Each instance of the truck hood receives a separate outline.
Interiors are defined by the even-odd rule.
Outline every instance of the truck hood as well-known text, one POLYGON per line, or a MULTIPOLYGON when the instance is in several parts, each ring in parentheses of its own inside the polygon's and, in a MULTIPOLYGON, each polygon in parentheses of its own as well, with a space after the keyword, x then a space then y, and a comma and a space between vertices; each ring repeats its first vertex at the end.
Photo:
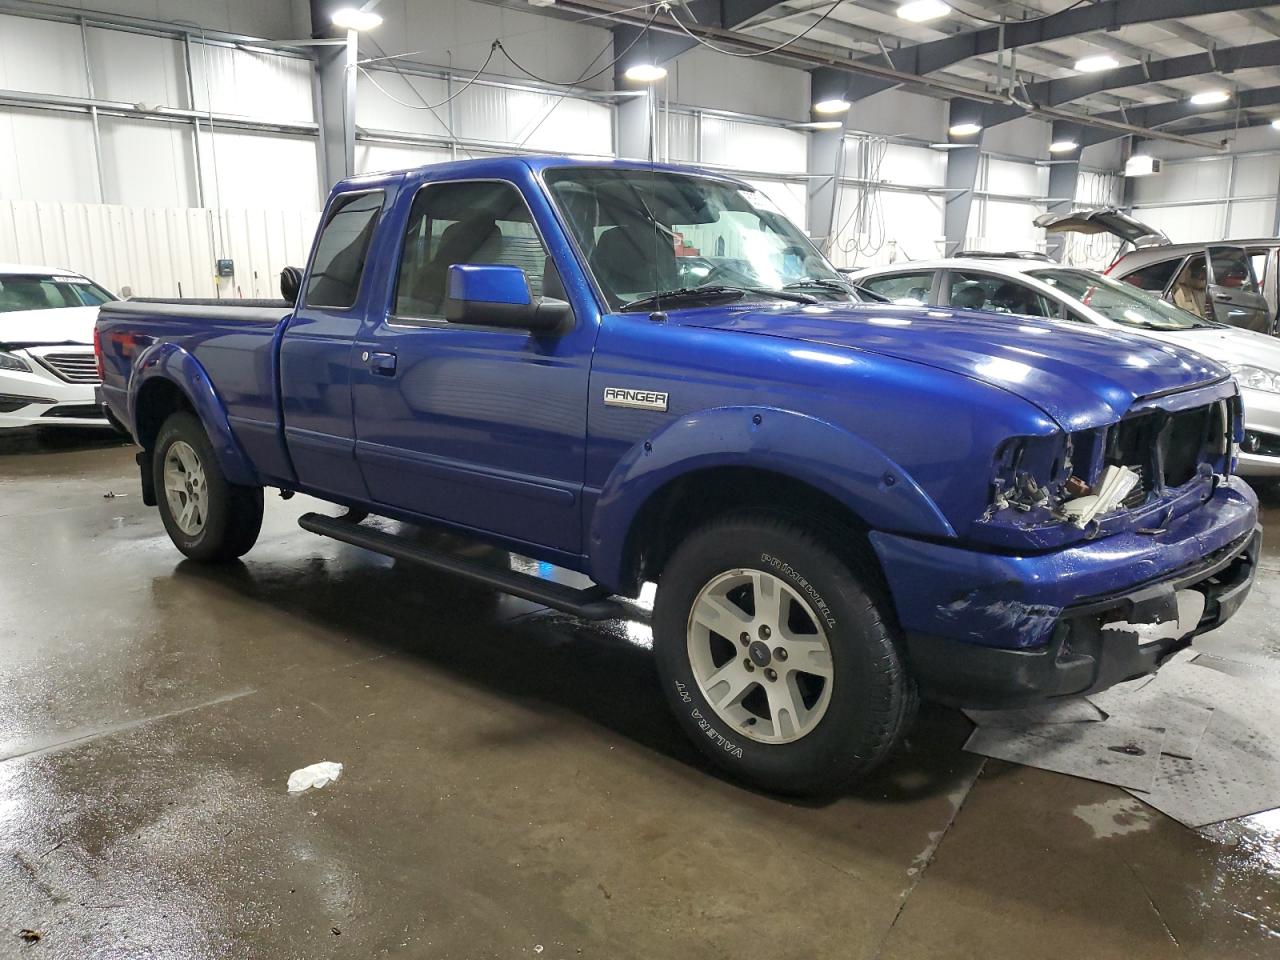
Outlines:
POLYGON ((87 307, 71 307, 22 311, 0 312, 0 345, 19 346, 52 345, 69 343, 92 344, 94 326, 98 312, 98 306, 87 307))
POLYGON ((1193 350, 1219 363, 1248 365, 1280 373, 1280 340, 1268 335, 1232 327, 1223 326, 1176 331, 1142 331, 1143 336, 1193 350))
POLYGON ((1187 389, 1224 379, 1228 372, 1203 356, 1175 345, 1064 321, 1049 321, 969 311, 870 304, 796 306, 785 304, 775 307, 711 308, 672 312, 671 320, 687 325, 783 338, 839 349, 866 352, 913 362, 975 379, 1013 393, 1036 405, 1066 430, 1073 431, 1113 422, 1123 416, 1137 399, 1187 389))

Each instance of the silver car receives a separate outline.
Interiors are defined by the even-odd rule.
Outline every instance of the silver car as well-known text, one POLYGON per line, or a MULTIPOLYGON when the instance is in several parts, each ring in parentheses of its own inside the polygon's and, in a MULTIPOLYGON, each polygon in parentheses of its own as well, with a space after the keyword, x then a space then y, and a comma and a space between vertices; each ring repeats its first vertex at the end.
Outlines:
POLYGON ((1229 368, 1242 388, 1246 432, 1239 456, 1239 474, 1255 477, 1280 477, 1280 341, 1263 334, 1239 329, 1197 317, 1135 287, 1088 270, 1068 267, 1039 258, 984 255, 874 267, 852 273, 854 282, 894 302, 987 311, 1044 318, 1114 329, 1193 349, 1229 368))

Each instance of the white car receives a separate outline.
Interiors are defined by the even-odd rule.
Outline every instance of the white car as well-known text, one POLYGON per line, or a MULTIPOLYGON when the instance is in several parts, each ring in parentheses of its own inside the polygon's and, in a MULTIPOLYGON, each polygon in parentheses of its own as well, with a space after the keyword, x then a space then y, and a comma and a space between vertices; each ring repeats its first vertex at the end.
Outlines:
POLYGON ((117 299, 100 285, 72 271, 50 267, 0 264, 0 431, 13 428, 59 426, 106 427, 110 425, 94 396, 99 380, 92 343, 99 304, 117 299))
POLYGON ((1084 269, 1068 267, 1034 255, 981 255, 902 263, 855 271, 850 280, 896 303, 942 306, 1047 318, 1118 330, 1193 349, 1227 367, 1240 384, 1244 406, 1245 438, 1241 445, 1238 473, 1254 477, 1280 477, 1280 343, 1274 337, 1204 320, 1129 284, 1084 269))

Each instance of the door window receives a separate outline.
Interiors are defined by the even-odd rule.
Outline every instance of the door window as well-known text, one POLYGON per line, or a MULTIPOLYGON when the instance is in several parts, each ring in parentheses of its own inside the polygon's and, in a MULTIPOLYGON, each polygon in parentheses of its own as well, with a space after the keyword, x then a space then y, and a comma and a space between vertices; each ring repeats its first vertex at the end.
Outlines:
POLYGON ((1244 249, 1235 247, 1209 247, 1209 256, 1213 285, 1244 293, 1257 293, 1258 289, 1250 263, 1249 258, 1244 249))
POLYGON ((856 282, 861 286, 897 304, 916 305, 928 305, 933 281, 933 273, 928 271, 870 277, 856 282))
POLYGON ((335 201, 319 238, 308 281, 305 301, 307 306, 347 309, 354 305, 375 223, 384 199, 382 190, 341 196, 335 201))
POLYGON ((1174 281, 1169 297, 1175 306, 1201 317, 1205 317, 1205 304, 1207 281, 1205 258, 1204 254, 1195 254, 1187 259, 1174 281))
POLYGON ((563 299, 563 291, 522 195, 512 184, 500 182, 480 181, 425 185, 418 194, 411 209, 400 265, 394 314, 400 317, 442 317, 448 268, 455 264, 494 264, 521 267, 528 278, 531 294, 537 298, 545 293, 563 299))
POLYGON ((1249 254, 1254 277, 1260 291, 1266 289, 1270 260, 1272 251, 1266 248, 1249 250, 1249 254))
POLYGON ((1120 278, 1125 282, 1146 291, 1162 294, 1169 284, 1181 261, 1178 257, 1160 261, 1141 268, 1120 278))
POLYGON ((983 273, 950 271, 948 287, 950 306, 962 309, 977 310, 1037 317, 1054 317, 1059 313, 1050 300, 1026 284, 1004 277, 983 273))

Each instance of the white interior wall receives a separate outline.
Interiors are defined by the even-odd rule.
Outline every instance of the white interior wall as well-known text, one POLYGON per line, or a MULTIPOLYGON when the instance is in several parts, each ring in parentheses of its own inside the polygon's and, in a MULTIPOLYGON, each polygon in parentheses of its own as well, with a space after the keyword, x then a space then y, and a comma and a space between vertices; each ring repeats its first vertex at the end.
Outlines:
MULTIPOLYGON (((376 8, 385 21, 378 29, 361 37, 361 57, 408 54, 417 62, 464 71, 475 71, 484 63, 493 39, 500 37, 514 59, 529 71, 551 81, 572 82, 612 60, 612 33, 600 23, 583 24, 472 0, 383 0, 376 8)), ((519 79, 530 79, 499 53, 490 62, 485 72, 519 79)), ((612 88, 611 68, 583 85, 603 89, 612 88)))
POLYGON ((669 74, 661 93, 676 104, 793 121, 810 120, 809 74, 805 71, 749 59, 726 56, 702 47, 696 47, 667 64, 669 74))
POLYGON ((842 176, 847 180, 837 192, 833 221, 833 238, 830 253, 837 266, 850 268, 941 256, 943 246, 943 194, 927 190, 941 187, 945 181, 946 153, 921 146, 888 141, 881 137, 852 136, 845 138, 842 176), (876 184, 888 184, 906 189, 890 189, 876 184))
POLYGON ((898 90, 888 90, 854 102, 847 119, 847 127, 851 130, 918 139, 927 142, 946 141, 947 103, 938 99, 898 90))
POLYGON ((0 261, 51 265, 83 272, 119 294, 128 286, 136 296, 236 297, 257 298, 278 296, 278 273, 284 266, 304 264, 319 215, 316 211, 283 211, 231 209, 157 208, 89 203, 0 200, 0 261), (238 274, 230 284, 218 282, 213 275, 213 263, 219 255, 235 259, 238 274))
MULTIPOLYGON (((1050 172, 1047 166, 984 154, 980 160, 975 197, 971 208, 969 227, 963 246, 969 249, 997 251, 1021 250, 1042 251, 1046 248, 1044 231, 1034 225, 1034 220, 1047 209, 1046 199, 1050 172)), ((1020 125, 1021 120, 1007 126, 1020 125)))
MULTIPOLYGON (((320 202, 315 138, 202 124, 197 143, 195 126, 189 120, 150 114, 99 112, 100 167, 95 160, 94 122, 87 111, 0 106, 0 247, 6 260, 56 264, 85 272, 114 288, 130 286, 137 295, 274 296, 280 267, 303 261, 320 202), (214 259, 235 261, 235 277, 220 281, 214 279, 214 259)), ((314 121, 311 62, 304 59, 197 40, 191 42, 194 104, 188 90, 183 41, 103 26, 71 24, 0 13, 0 88, 154 107, 192 108, 277 123, 314 121)), ((153 4, 108 3, 107 12, 199 22, 209 28, 288 36, 288 3, 153 4)))
POLYGON ((42 4, 53 9, 62 8, 77 12, 83 10, 149 20, 159 23, 184 23, 197 25, 209 29, 271 39, 287 39, 310 35, 309 25, 299 17, 305 10, 305 1, 301 4, 303 11, 291 0, 42 0, 42 4), (305 26, 306 33, 297 32, 305 26))
POLYGON ((1276 228, 1276 197, 1280 182, 1280 155, 1273 152, 1241 155, 1232 153, 1214 156, 1178 157, 1165 159, 1160 174, 1133 179, 1133 212, 1135 217, 1163 231, 1174 241, 1241 239, 1274 236, 1276 228))

